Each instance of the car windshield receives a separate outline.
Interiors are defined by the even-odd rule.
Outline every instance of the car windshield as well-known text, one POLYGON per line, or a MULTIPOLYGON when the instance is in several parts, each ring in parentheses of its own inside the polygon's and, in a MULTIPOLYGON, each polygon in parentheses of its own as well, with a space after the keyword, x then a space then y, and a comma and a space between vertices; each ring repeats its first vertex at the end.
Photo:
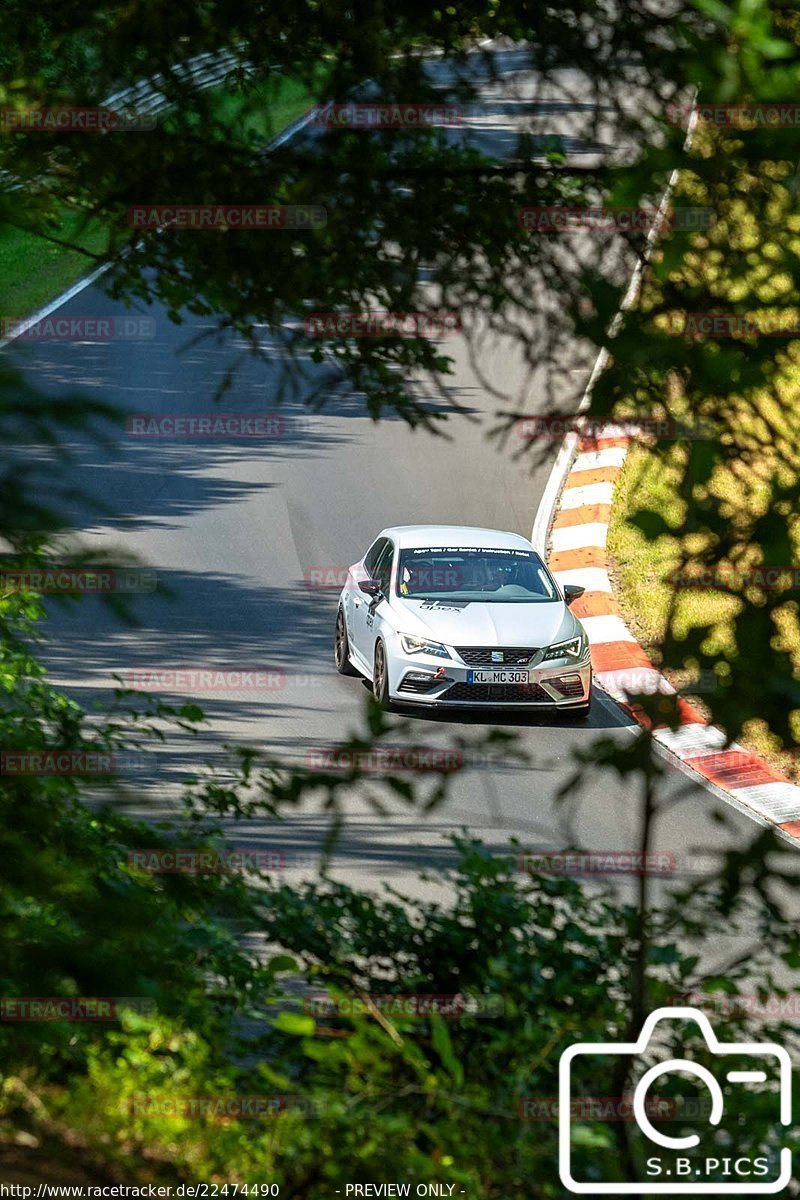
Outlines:
POLYGON ((403 598, 442 601, 512 603, 551 601, 559 598, 553 582, 539 556, 534 552, 521 549, 458 547, 404 549, 400 553, 397 581, 397 594, 403 598))

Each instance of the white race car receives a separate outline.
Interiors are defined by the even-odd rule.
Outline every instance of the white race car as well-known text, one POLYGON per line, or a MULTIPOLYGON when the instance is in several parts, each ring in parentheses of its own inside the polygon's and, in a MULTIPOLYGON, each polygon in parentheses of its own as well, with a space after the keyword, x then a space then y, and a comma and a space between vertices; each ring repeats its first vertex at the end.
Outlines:
POLYGON ((532 545, 518 534, 468 527, 419 525, 384 528, 361 560, 351 566, 340 596, 335 628, 335 664, 341 675, 360 673, 372 681, 374 694, 384 708, 402 702, 418 705, 555 708, 586 717, 590 711, 592 674, 587 633, 567 606, 585 590, 573 584, 561 589, 532 545))

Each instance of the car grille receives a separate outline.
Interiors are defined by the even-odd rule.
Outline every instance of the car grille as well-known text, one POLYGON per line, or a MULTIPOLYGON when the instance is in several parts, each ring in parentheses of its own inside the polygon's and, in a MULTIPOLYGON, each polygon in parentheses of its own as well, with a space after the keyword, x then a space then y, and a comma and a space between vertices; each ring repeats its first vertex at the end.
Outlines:
POLYGON ((456 651, 465 663, 475 666, 510 665, 527 665, 538 652, 539 648, 499 647, 455 647, 456 651), (499 664, 492 654, 502 654, 503 658, 499 664))
POLYGON ((447 702, 529 703, 543 702, 554 704, 553 698, 538 684, 518 685, 496 685, 457 683, 439 698, 447 702))

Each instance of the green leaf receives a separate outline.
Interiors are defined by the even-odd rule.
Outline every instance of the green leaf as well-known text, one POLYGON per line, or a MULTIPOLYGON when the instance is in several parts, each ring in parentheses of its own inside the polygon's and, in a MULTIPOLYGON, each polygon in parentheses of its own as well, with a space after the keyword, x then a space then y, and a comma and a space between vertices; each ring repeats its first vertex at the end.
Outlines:
POLYGON ((430 1019, 433 1046, 447 1070, 457 1085, 463 1084, 464 1078, 464 1069, 454 1052, 449 1030, 446 1021, 439 1014, 433 1014, 430 1019))
POLYGON ((278 1016, 274 1023, 275 1028, 292 1035, 303 1037, 313 1035, 316 1027, 314 1019, 307 1015, 298 1013, 282 1012, 278 1016))
POLYGON ((291 955, 279 955, 269 960, 269 969, 274 974, 281 972, 289 972, 298 973, 300 968, 296 960, 291 955))

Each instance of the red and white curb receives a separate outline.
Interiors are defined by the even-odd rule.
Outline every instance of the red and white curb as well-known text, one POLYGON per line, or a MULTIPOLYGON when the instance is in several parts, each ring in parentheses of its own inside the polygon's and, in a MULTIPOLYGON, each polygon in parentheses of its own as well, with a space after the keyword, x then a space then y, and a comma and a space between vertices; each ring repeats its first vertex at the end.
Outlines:
MULTIPOLYGON (((553 504, 542 503, 542 520, 537 518, 539 550, 549 547, 548 564, 559 584, 575 583, 587 589, 573 604, 571 609, 582 622, 589 638, 595 682, 643 725, 651 724, 642 711, 628 702, 628 694, 675 694, 675 689, 659 672, 623 622, 608 573, 606 542, 614 490, 624 463, 630 439, 609 426, 591 438, 572 437, 562 449, 564 459, 555 466, 549 487, 553 504), (551 494, 564 480, 557 498, 551 494)), ((782 837, 800 845, 800 788, 758 757, 735 743, 727 747, 724 731, 708 724, 699 712, 682 697, 677 700, 680 725, 676 730, 656 727, 652 735, 660 753, 715 794, 762 824, 773 826, 782 837)))

